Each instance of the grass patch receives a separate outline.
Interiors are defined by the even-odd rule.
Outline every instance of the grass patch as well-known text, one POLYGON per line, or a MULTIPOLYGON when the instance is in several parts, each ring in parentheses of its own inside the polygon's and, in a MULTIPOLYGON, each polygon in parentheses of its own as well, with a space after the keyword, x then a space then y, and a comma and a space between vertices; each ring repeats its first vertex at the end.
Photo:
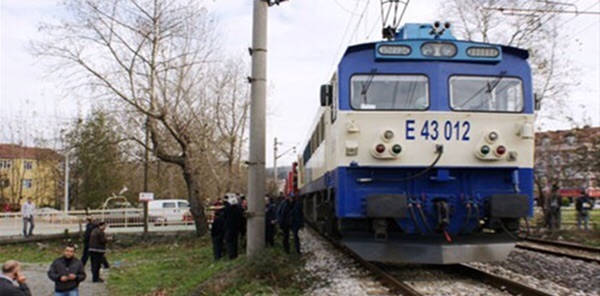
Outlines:
MULTIPOLYGON (((4 262, 8 260, 17 260, 21 262, 34 263, 46 263, 50 264, 53 260, 61 256, 65 245, 62 241, 58 240, 57 241, 39 242, 40 243, 33 242, 22 244, 13 244, 0 246, 0 262, 4 262)), ((80 253, 76 256, 80 257, 80 253)))
POLYGON ((110 254, 109 260, 113 263, 108 280, 108 287, 111 295, 188 295, 201 283, 228 266, 228 263, 220 263, 214 264, 212 258, 212 247, 207 238, 200 239, 190 238, 186 239, 180 239, 170 243, 157 244, 150 242, 140 243, 136 246, 118 250, 110 254))
MULTIPOLYGON (((303 256, 285 254, 280 248, 269 248, 254 258, 247 258, 243 254, 236 260, 213 261, 212 246, 209 237, 197 238, 192 236, 180 237, 158 237, 145 240, 138 236, 115 236, 115 240, 109 244, 109 252, 107 257, 112 266, 109 271, 100 271, 106 281, 110 296, 151 295, 156 296, 165 295, 302 295, 304 288, 309 286, 315 279, 302 273, 305 260, 303 256)), ((41 243, 28 243, 17 245, 8 245, 0 247, 0 261, 15 259, 22 262, 48 264, 61 255, 65 244, 61 240, 41 243)), ((79 258, 81 254, 79 250, 76 255, 79 258)))
POLYGON ((590 212, 590 219, 589 223, 590 231, 579 230, 576 226, 577 221, 576 216, 577 213, 574 207, 563 207, 561 210, 561 229, 555 232, 551 232, 541 227, 543 224, 543 215, 540 208, 535 213, 532 226, 533 236, 538 237, 543 237, 549 239, 557 239, 596 247, 600 247, 600 209, 595 209, 590 212))
POLYGON ((299 256, 286 254, 279 248, 270 248, 253 258, 242 257, 235 261, 236 264, 223 269, 222 271, 200 285, 191 295, 294 295, 302 295, 304 288, 309 286, 315 279, 302 273, 305 259, 299 256))
MULTIPOLYGON (((111 296, 130 295, 260 295, 268 294, 287 295, 301 295, 310 278, 301 279, 297 276, 305 263, 302 257, 284 254, 280 248, 266 250, 254 259, 248 259, 243 255, 234 261, 224 260, 215 263, 212 258, 212 246, 208 237, 200 239, 194 237, 172 238, 153 238, 145 240, 135 236, 115 236, 115 241, 110 243, 107 258, 112 265, 108 277, 104 276, 111 296)), ((64 243, 60 241, 39 243, 30 243, 2 246, 0 250, 0 261, 15 259, 23 262, 48 264, 62 254, 64 243)), ((81 255, 78 251, 77 258, 81 255)))

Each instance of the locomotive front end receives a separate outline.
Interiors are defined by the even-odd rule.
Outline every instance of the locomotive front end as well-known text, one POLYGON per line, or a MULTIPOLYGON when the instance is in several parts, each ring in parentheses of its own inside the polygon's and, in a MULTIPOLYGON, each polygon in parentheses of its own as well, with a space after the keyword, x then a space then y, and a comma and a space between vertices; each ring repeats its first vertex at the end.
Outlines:
POLYGON ((348 49, 342 60, 329 92, 324 93, 331 103, 323 113, 323 139, 301 160, 304 168, 303 191, 308 209, 307 215, 325 232, 341 238, 342 242, 365 258, 374 261, 443 264, 504 259, 513 247, 521 218, 532 216, 534 130, 534 109, 530 69, 527 63, 527 52, 509 47, 455 40, 448 30, 439 32, 431 25, 409 24, 399 31, 395 41, 357 45, 348 49))

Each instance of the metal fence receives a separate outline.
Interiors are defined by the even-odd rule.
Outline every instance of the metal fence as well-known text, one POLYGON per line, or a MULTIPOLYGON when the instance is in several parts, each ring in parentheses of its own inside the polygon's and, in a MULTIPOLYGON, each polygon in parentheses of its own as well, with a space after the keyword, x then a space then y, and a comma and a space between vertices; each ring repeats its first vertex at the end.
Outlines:
MULTIPOLYGON (((122 208, 124 209, 117 209, 81 211, 69 211, 68 213, 57 211, 37 211, 34 217, 34 227, 33 234, 35 235, 64 233, 63 232, 67 231, 71 233, 84 231, 88 216, 97 221, 106 221, 110 232, 139 232, 143 231, 144 222, 143 209, 122 208)), ((194 222, 188 214, 176 216, 170 215, 166 210, 163 212, 159 210, 152 213, 149 217, 149 222, 148 227, 149 231, 190 230, 194 229, 194 222)), ((0 213, 0 237, 23 235, 23 219, 21 213, 0 213)))

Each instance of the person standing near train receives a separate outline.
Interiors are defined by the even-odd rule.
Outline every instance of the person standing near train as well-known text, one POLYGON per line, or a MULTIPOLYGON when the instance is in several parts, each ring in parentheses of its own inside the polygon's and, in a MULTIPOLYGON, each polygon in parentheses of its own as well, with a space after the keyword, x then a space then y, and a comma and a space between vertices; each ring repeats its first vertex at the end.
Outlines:
POLYGON ((283 234, 282 244, 285 252, 289 254, 290 252, 289 240, 290 230, 292 231, 294 238, 294 243, 295 251, 299 254, 301 253, 299 232, 304 226, 304 219, 302 205, 301 201, 299 200, 299 196, 290 193, 280 205, 277 212, 277 217, 278 223, 283 234))
POLYGON ((297 254, 301 254, 301 248, 300 244, 299 231, 304 228, 304 224, 303 205, 298 194, 293 197, 293 201, 291 211, 291 224, 290 226, 293 234, 294 240, 294 246, 297 254))
POLYGON ((265 238, 266 246, 274 247, 275 243, 274 242, 274 238, 276 231, 276 225, 277 219, 275 206, 273 200, 269 196, 265 196, 265 238))
POLYGON ((238 254, 238 240, 240 233, 242 218, 242 211, 238 204, 238 199, 234 196, 230 196, 225 204, 224 210, 225 226, 225 241, 227 254, 229 259, 233 259, 237 258, 238 254))
POLYGON ((578 197, 575 205, 577 213, 577 227, 579 231, 581 228, 581 224, 585 225, 584 226, 584 230, 587 231, 589 230, 589 219, 590 213, 593 208, 594 204, 592 199, 590 198, 585 189, 582 189, 582 196, 578 197))
POLYGON ((213 246, 213 252, 214 260, 216 261, 221 259, 223 255, 224 242, 225 236, 225 219, 224 208, 223 203, 218 199, 211 207, 212 210, 214 210, 211 227, 211 235, 213 246))

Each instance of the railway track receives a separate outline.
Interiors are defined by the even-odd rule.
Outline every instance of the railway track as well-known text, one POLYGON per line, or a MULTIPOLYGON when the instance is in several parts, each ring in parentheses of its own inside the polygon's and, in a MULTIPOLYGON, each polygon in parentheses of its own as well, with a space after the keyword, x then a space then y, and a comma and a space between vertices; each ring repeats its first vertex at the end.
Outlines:
MULTIPOLYGON (((359 264, 371 272, 373 276, 379 280, 392 291, 403 295, 414 296, 427 295, 418 291, 418 289, 408 284, 408 280, 397 275, 394 275, 395 271, 410 268, 405 266, 387 265, 373 263, 365 260, 348 248, 340 244, 336 241, 328 237, 322 235, 313 228, 312 231, 328 241, 339 250, 352 258, 359 264)), ((550 294, 505 278, 500 277, 467 265, 461 264, 456 265, 440 266, 433 267, 442 269, 445 273, 462 277, 467 277, 477 282, 482 282, 501 291, 516 295, 549 296, 550 294)))
POLYGON ((595 262, 600 264, 600 248, 593 247, 570 243, 530 238, 528 238, 517 244, 517 248, 537 252, 548 254, 550 255, 566 257, 572 259, 580 260, 588 262, 595 262))

